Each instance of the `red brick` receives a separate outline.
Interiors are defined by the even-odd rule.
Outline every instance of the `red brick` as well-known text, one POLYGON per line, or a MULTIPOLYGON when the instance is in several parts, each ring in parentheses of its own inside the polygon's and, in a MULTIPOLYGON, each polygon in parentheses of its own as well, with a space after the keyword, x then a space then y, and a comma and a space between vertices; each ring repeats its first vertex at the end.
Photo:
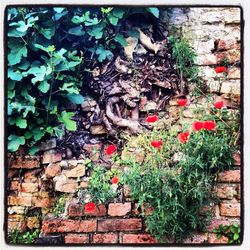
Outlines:
POLYGON ((75 204, 73 203, 68 206, 68 216, 74 217, 85 216, 85 215, 101 217, 106 215, 106 209, 105 205, 102 204, 97 206, 97 207, 94 211, 88 212, 89 211, 84 211, 84 205, 79 204, 75 204))
POLYGON ((22 157, 18 157, 12 161, 11 160, 10 167, 10 168, 14 168, 16 169, 23 168, 28 169, 39 168, 40 166, 40 158, 36 156, 30 156, 23 159, 22 157))
POLYGON ((158 241, 150 235, 148 234, 123 234, 122 239, 122 243, 129 244, 153 244, 158 243, 158 241))
POLYGON ((62 160, 62 156, 61 153, 57 152, 53 150, 49 150, 49 151, 44 152, 42 160, 42 164, 46 164, 60 162, 62 160))
POLYGON ((233 156, 234 162, 234 166, 240 166, 241 164, 241 157, 240 152, 236 151, 236 153, 235 151, 233 156))
POLYGON ((45 175, 50 178, 53 177, 54 177, 59 174, 61 173, 61 168, 59 164, 50 163, 46 168, 45 171, 45 175))
POLYGON ((21 186, 21 192, 24 192, 33 193, 38 191, 38 185, 35 183, 22 183, 21 186))
POLYGON ((117 231, 136 231, 141 230, 142 226, 142 222, 141 219, 106 219, 102 220, 98 220, 98 231, 102 232, 117 231))
POLYGON ((208 243, 211 244, 227 244, 228 242, 228 238, 224 236, 221 237, 223 238, 218 239, 216 235, 217 234, 211 233, 210 233, 208 237, 208 243))
POLYGON ((86 234, 67 234, 65 237, 65 243, 68 244, 84 244, 89 243, 89 236, 86 234))
POLYGON ((208 230, 211 231, 214 229, 219 227, 219 225, 224 225, 222 226, 229 225, 230 225, 235 222, 238 223, 239 223, 239 220, 237 219, 221 219, 213 218, 211 221, 209 227, 208 225, 208 230))
POLYGON ((131 210, 131 203, 129 202, 125 203, 110 203, 108 207, 108 215, 113 216, 124 216, 128 214, 131 210))
POLYGON ((118 242, 118 235, 114 233, 105 233, 103 234, 94 234, 93 237, 93 243, 98 244, 103 243, 101 244, 106 243, 110 243, 114 244, 118 242))
POLYGON ((218 198, 225 199, 232 199, 235 193, 236 192, 234 187, 233 186, 229 186, 226 184, 220 184, 215 187, 216 194, 218 198))
POLYGON ((236 41, 238 40, 230 39, 224 40, 220 39, 218 40, 217 41, 217 49, 218 51, 221 50, 239 49, 240 49, 240 44, 236 41))
POLYGON ((206 214, 210 213, 214 215, 215 215, 215 209, 216 209, 214 204, 210 205, 209 207, 209 205, 205 205, 200 208, 200 214, 203 215, 208 215, 206 214))
POLYGON ((97 221, 95 220, 83 220, 81 221, 80 222, 78 232, 95 232, 97 228, 97 221))
POLYGON ((13 190, 11 191, 16 190, 20 190, 21 185, 19 181, 12 181, 10 186, 10 190, 13 190))
POLYGON ((37 170, 28 170, 24 175, 24 181, 28 183, 34 183, 38 182, 38 178, 35 176, 37 172, 37 170))
POLYGON ((34 207, 48 208, 54 206, 55 204, 55 199, 51 197, 33 197, 32 199, 32 203, 34 207))
POLYGON ((218 181, 221 182, 240 182, 240 170, 227 170, 229 171, 225 171, 218 174, 218 181))
POLYGON ((220 206, 220 215, 222 216, 235 217, 240 216, 240 203, 221 203, 220 206))

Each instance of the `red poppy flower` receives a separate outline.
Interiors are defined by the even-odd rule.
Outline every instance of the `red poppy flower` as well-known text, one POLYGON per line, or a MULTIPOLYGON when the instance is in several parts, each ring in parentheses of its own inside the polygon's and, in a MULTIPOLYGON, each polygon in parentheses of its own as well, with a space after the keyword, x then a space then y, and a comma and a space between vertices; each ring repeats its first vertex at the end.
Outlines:
POLYGON ((214 103, 214 107, 218 109, 220 109, 224 106, 224 102, 222 101, 218 101, 214 103))
POLYGON ((216 123, 213 121, 212 121, 208 120, 210 121, 205 121, 204 124, 204 128, 207 130, 214 130, 216 126, 216 123))
POLYGON ((179 106, 186 106, 188 102, 188 99, 178 99, 177 102, 179 106))
POLYGON ((111 155, 116 151, 117 147, 114 145, 110 145, 106 147, 105 152, 107 155, 111 155))
POLYGON ((146 122, 151 123, 158 121, 158 119, 159 119, 157 115, 150 115, 146 118, 146 122))
POLYGON ((190 133, 188 131, 178 134, 178 138, 181 143, 183 144, 188 140, 189 140, 190 133))
POLYGON ((84 208, 85 212, 94 212, 96 208, 95 204, 92 202, 90 202, 86 204, 84 208))
POLYGON ((199 121, 197 121, 193 123, 193 129, 197 131, 202 130, 200 129, 204 128, 204 123, 199 121))
POLYGON ((114 176, 111 180, 112 185, 113 184, 117 184, 119 182, 119 178, 116 176, 114 176))
POLYGON ((156 148, 160 149, 162 145, 162 140, 157 140, 159 141, 151 141, 151 146, 155 147, 156 148))
POLYGON ((227 71, 226 67, 222 66, 219 66, 215 68, 215 72, 218 73, 226 72, 227 71))

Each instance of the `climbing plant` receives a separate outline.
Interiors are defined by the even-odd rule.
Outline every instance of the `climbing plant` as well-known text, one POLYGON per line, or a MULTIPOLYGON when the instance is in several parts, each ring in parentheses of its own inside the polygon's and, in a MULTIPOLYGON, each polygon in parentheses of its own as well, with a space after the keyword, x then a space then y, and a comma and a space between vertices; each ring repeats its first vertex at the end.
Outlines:
MULTIPOLYGON (((82 88, 84 84, 83 71, 91 71, 95 63, 101 63, 107 60, 113 60, 114 52, 127 44, 124 34, 120 31, 122 23, 128 14, 136 10, 126 8, 100 7, 91 8, 35 7, 28 7, 22 8, 9 6, 6 11, 7 27, 7 46, 8 50, 7 57, 8 66, 7 71, 8 111, 8 150, 12 152, 18 150, 19 146, 25 144, 29 149, 29 153, 33 154, 39 150, 36 146, 38 141, 49 135, 55 135, 61 139, 64 131, 62 124, 69 131, 77 130, 77 124, 74 120, 74 113, 66 111, 68 102, 75 104, 81 104, 83 100, 82 88)), ((150 13, 156 17, 160 16, 157 8, 136 9, 150 13)))

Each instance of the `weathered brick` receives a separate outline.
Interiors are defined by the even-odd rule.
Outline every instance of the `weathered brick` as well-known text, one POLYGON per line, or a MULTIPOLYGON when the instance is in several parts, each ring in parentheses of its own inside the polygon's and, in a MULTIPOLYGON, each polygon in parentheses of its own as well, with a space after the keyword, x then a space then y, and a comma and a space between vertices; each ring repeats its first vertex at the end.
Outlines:
POLYGON ((10 167, 10 168, 14 168, 16 169, 23 168, 28 169, 39 168, 40 166, 40 158, 37 156, 30 156, 23 159, 22 157, 18 157, 12 161, 11 160, 10 167))
POLYGON ((220 206, 220 215, 222 216, 235 217, 240 216, 240 203, 221 203, 220 206))
POLYGON ((8 209, 8 214, 24 214, 25 212, 25 208, 22 206, 9 206, 8 209))
POLYGON ((106 244, 111 243, 109 244, 114 244, 118 242, 118 235, 114 233, 106 233, 102 234, 94 234, 93 237, 93 243, 97 244, 101 244, 106 243, 106 244))
POLYGON ((68 178, 73 177, 78 178, 76 177, 81 177, 85 175, 85 166, 83 164, 79 164, 74 168, 70 170, 66 171, 65 170, 65 174, 68 178))
POLYGON ((65 237, 65 243, 68 244, 84 244, 89 243, 89 238, 88 234, 67 234, 65 237))
POLYGON ((80 183, 80 187, 84 189, 87 188, 88 188, 88 181, 83 181, 81 182, 80 183))
POLYGON ((61 168, 59 164, 51 163, 46 167, 45 171, 45 175, 49 178, 55 177, 57 175, 61 173, 61 168))
POLYGON ((33 193, 38 191, 38 184, 36 183, 22 183, 21 186, 21 192, 24 192, 33 193))
POLYGON ((206 242, 208 238, 207 233, 197 233, 193 235, 193 236, 186 239, 185 239, 183 243, 201 244, 202 243, 206 242))
POLYGON ((240 73, 240 69, 237 67, 231 67, 233 68, 229 68, 227 74, 228 72, 227 78, 230 79, 240 79, 241 75, 240 73))
POLYGON ((86 144, 83 146, 83 150, 85 150, 91 160, 95 162, 96 161, 98 161, 100 155, 100 151, 102 146, 101 144, 86 144))
POLYGON ((128 214, 131 210, 131 203, 129 202, 125 203, 110 203, 108 207, 108 215, 113 216, 124 216, 128 214))
POLYGON ((240 50, 234 49, 230 49, 232 50, 228 50, 224 52, 219 52, 215 54, 217 59, 217 64, 223 63, 222 62, 223 60, 227 59, 228 63, 234 63, 240 61, 240 50))
POLYGON ((21 186, 21 183, 18 181, 11 181, 10 189, 11 191, 16 190, 20 190, 21 186))
POLYGON ((227 244, 228 242, 228 238, 224 236, 221 237, 223 238, 218 239, 215 233, 210 233, 208 237, 208 243, 211 244, 227 244))
POLYGON ((36 177, 37 169, 33 170, 29 170, 25 172, 24 177, 24 181, 28 183, 34 183, 38 182, 38 178, 36 177))
POLYGON ((85 211, 84 209, 84 205, 79 204, 75 204, 73 203, 68 206, 68 216, 74 217, 85 216, 85 215, 101 217, 101 216, 105 216, 107 211, 105 205, 102 204, 97 206, 95 210, 93 211, 85 211))
POLYGON ((55 199, 51 197, 47 197, 35 196, 36 197, 32 197, 32 203, 34 207, 48 208, 54 206, 55 204, 55 199))
POLYGON ((129 244, 153 244, 158 243, 158 241, 150 235, 148 234, 123 234, 122 237, 122 243, 129 244))
POLYGON ((224 40, 220 39, 216 41, 217 45, 217 50, 219 51, 223 50, 238 49, 239 51, 240 47, 240 43, 236 42, 238 41, 234 39, 230 39, 224 40))
POLYGON ((61 153, 57 152, 54 150, 48 150, 50 151, 45 151, 43 155, 42 162, 42 164, 46 164, 60 162, 62 160, 62 156, 61 153))
POLYGON ((98 220, 98 228, 97 226, 98 231, 102 232, 121 231, 136 231, 141 230, 142 226, 142 222, 141 219, 106 219, 101 220, 98 220))
POLYGON ((97 224, 96 220, 78 220, 62 219, 56 218, 58 219, 53 219, 45 220, 43 221, 42 230, 45 233, 49 233, 62 232, 60 233, 67 232, 95 232, 96 230, 97 224))
POLYGON ((215 206, 216 205, 212 204, 209 206, 210 205, 205 205, 201 207, 200 212, 201 215, 207 215, 209 213, 213 214, 214 216, 215 212, 215 206))
POLYGON ((230 225, 234 223, 234 222, 238 223, 240 222, 239 219, 234 219, 236 218, 232 219, 229 218, 225 219, 221 219, 213 218, 211 221, 209 227, 208 225, 208 230, 211 231, 214 229, 219 227, 219 225, 224 225, 222 226, 229 225, 230 225))
POLYGON ((60 192, 71 193, 75 193, 77 190, 78 184, 77 180, 69 179, 64 175, 63 174, 55 177, 54 177, 53 181, 55 182, 55 190, 60 192))
POLYGON ((215 187, 215 191, 218 198, 225 199, 232 199, 236 191, 235 192, 235 187, 227 185, 228 184, 220 184, 215 187))
POLYGON ((237 151, 233 153, 235 154, 233 156, 234 162, 234 166, 240 166, 241 164, 241 156, 239 151, 237 151))
POLYGON ((23 194, 19 194, 16 201, 17 203, 15 204, 22 206, 32 206, 32 196, 26 196, 24 192, 23 194))
POLYGON ((241 186, 239 183, 237 186, 237 199, 240 200, 241 198, 241 186))
POLYGON ((8 227, 8 231, 13 231, 11 230, 17 229, 22 233, 26 231, 27 227, 26 221, 22 218, 21 219, 13 217, 8 216, 8 220, 7 225, 8 227))
POLYGON ((227 170, 229 171, 225 171, 218 174, 218 181, 221 182, 240 182, 240 170, 227 170))
POLYGON ((93 219, 91 220, 84 220, 80 221, 79 226, 78 232, 95 232, 97 228, 97 221, 93 219))

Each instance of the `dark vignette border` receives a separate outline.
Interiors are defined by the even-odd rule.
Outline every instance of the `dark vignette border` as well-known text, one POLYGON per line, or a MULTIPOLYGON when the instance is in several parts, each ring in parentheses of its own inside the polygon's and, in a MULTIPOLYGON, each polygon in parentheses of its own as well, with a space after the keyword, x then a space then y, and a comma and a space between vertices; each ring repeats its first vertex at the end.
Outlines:
POLYGON ((137 247, 174 247, 207 247, 230 246, 237 246, 242 245, 244 236, 244 217, 245 213, 244 208, 244 39, 244 30, 245 22, 243 12, 243 7, 240 5, 203 5, 199 4, 195 5, 157 5, 119 5, 120 4, 109 5, 83 4, 85 5, 73 4, 18 4, 14 5, 6 5, 4 13, 4 32, 3 36, 4 40, 4 223, 3 227, 5 236, 5 243, 10 246, 44 247, 53 246, 59 246, 68 247, 75 246, 82 247, 86 246, 97 247, 103 246, 124 247, 130 246, 137 247), (8 161, 7 138, 7 131, 8 127, 7 120, 7 73, 8 68, 7 57, 8 52, 7 41, 7 14, 8 8, 15 7, 25 7, 29 8, 34 7, 46 7, 50 8, 55 7, 64 7, 68 8, 75 7, 94 7, 92 6, 113 7, 130 7, 134 8, 139 7, 144 7, 185 8, 240 8, 240 25, 241 47, 240 46, 241 59, 240 100, 240 113, 241 151, 241 160, 240 175, 241 181, 240 185, 241 189, 241 210, 240 223, 241 227, 240 244, 213 244, 205 243, 201 244, 189 243, 178 243, 134 244, 86 244, 59 244, 55 245, 49 244, 12 244, 8 243, 7 227, 8 221, 7 222, 8 208, 7 184, 8 168, 7 169, 8 161))

